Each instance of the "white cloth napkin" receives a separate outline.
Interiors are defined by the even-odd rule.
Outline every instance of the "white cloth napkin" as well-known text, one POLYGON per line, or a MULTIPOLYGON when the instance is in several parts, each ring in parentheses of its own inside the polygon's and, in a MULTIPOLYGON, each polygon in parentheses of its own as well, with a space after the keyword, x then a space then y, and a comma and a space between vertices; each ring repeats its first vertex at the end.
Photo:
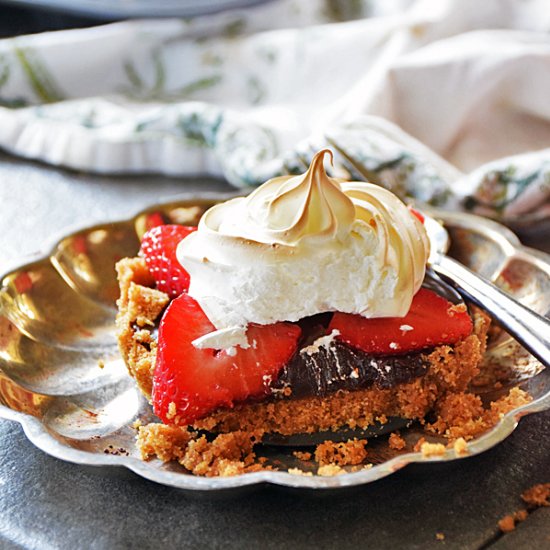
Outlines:
POLYGON ((0 147, 17 154, 80 170, 108 173, 153 171, 173 175, 206 174, 225 177, 236 186, 255 185, 274 175, 300 170, 313 149, 328 145, 337 148, 342 171, 367 173, 400 193, 438 204, 456 205, 456 196, 465 207, 504 218, 524 215, 547 207, 550 195, 547 164, 550 159, 550 15, 547 0, 435 0, 362 2, 279 0, 248 9, 188 20, 131 21, 83 30, 57 32, 0 40, 0 147), (526 164, 516 157, 504 165, 528 164, 540 177, 509 188, 506 178, 499 178, 499 189, 506 188, 506 207, 492 200, 487 188, 494 179, 494 166, 479 166, 504 156, 540 149, 526 164), (529 200, 515 201, 529 187, 529 200), (478 168, 471 176, 462 174, 478 168))

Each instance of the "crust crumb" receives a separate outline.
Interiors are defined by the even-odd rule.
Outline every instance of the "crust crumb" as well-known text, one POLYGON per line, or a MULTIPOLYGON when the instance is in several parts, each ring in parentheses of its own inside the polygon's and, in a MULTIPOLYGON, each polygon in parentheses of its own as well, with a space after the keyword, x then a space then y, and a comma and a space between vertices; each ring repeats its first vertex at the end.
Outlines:
POLYGON ((550 506, 550 483, 544 483, 535 485, 522 493, 521 497, 524 502, 531 507, 535 507, 550 506))
POLYGON ((489 409, 484 408, 479 396, 469 393, 450 393, 438 401, 436 408, 438 414, 436 421, 428 426, 429 430, 446 437, 452 440, 462 438, 466 440, 470 440, 491 428, 508 412, 529 402, 533 399, 521 388, 513 387, 507 395, 491 403, 489 409))
POLYGON ((469 454, 468 445, 467 441, 462 437, 461 437, 456 440, 455 440, 453 444, 453 448, 457 456, 465 456, 469 454))
POLYGON ((515 528, 515 523, 514 519, 512 515, 508 515, 499 520, 498 525, 499 529, 504 533, 510 532, 514 530, 515 528))
POLYGON ((390 448, 396 450, 402 450, 406 447, 406 443, 405 441, 398 432, 394 432, 389 435, 388 443, 390 448))
POLYGON ((297 458, 304 461, 308 461, 311 460, 312 456, 312 453, 308 452, 294 451, 292 454, 297 458))
POLYGON ((161 424, 151 424, 139 428, 137 443, 143 459, 149 459, 155 456, 164 462, 176 460, 190 472, 208 477, 215 476, 230 476, 266 468, 255 462, 254 444, 262 437, 260 432, 253 433, 237 431, 227 434, 220 434, 211 442, 203 435, 199 437, 196 433, 188 431, 185 427, 172 426, 161 424))
POLYGON ((434 457, 443 456, 447 450, 444 445, 440 443, 435 443, 423 442, 420 447, 421 452, 423 457, 434 457))
POLYGON ((317 446, 315 452, 315 460, 321 465, 327 465, 332 464, 340 466, 353 465, 361 464, 367 458, 367 452, 365 448, 367 444, 367 440, 359 440, 355 438, 352 440, 348 440, 347 442, 335 443, 331 441, 326 441, 317 446))
POLYGON ((195 434, 189 431, 185 428, 155 423, 152 423, 145 426, 138 426, 137 445, 141 454, 142 459, 147 460, 156 456, 164 462, 180 459, 184 455, 186 447, 195 434))
POLYGON ((306 476, 311 476, 313 475, 312 472, 306 472, 298 468, 290 468, 289 470, 288 468, 288 473, 293 475, 306 476))
POLYGON ((326 464, 322 465, 318 468, 317 475, 325 477, 329 477, 343 474, 345 471, 343 468, 335 464, 326 464))
POLYGON ((456 304, 449 307, 448 312, 449 316, 453 316, 457 314, 461 314, 467 312, 467 308, 465 304, 461 303, 462 304, 456 304))
POLYGON ((171 401, 168 406, 168 410, 166 416, 169 420, 173 420, 176 416, 177 410, 175 402, 171 401))
POLYGON ((185 468, 197 475, 203 475, 207 477, 218 476, 231 476, 262 468, 254 463, 255 454, 252 450, 255 443, 262 435, 237 431, 227 434, 220 434, 210 443, 204 435, 197 439, 191 439, 184 455, 179 461, 185 468))
POLYGON ((495 423, 503 417, 507 413, 514 409, 529 403, 532 401, 532 397, 526 392, 518 387, 515 387, 510 390, 508 394, 498 400, 491 403, 487 418, 488 423, 495 423))
POLYGON ((498 522, 499 529, 504 533, 507 533, 513 531, 518 523, 525 520, 529 513, 525 510, 520 510, 512 514, 504 517, 498 522))
POLYGON ((437 532, 439 533, 436 533, 436 540, 441 541, 445 540, 445 534, 441 532, 437 532))

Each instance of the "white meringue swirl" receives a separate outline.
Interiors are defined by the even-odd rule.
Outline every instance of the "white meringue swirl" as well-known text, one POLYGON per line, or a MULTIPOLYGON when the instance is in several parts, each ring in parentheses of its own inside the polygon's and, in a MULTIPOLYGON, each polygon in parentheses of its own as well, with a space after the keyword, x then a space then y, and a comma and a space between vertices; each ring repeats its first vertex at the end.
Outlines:
POLYGON ((335 238, 340 240, 348 234, 355 217, 355 208, 351 200, 341 192, 333 180, 327 176, 323 166, 323 159, 325 152, 332 154, 329 150, 317 153, 305 174, 298 176, 282 176, 270 180, 250 194, 246 199, 240 198, 215 206, 206 213, 201 221, 204 226, 221 234, 238 238, 243 238, 263 243, 297 246, 303 238, 335 238))
POLYGON ((277 177, 265 183, 247 197, 233 199, 215 206, 203 215, 197 231, 185 238, 178 247, 177 258, 191 276, 190 295, 196 299, 218 330, 250 323, 268 324, 283 320, 296 321, 307 316, 327 311, 340 311, 359 314, 366 317, 403 316, 408 312, 413 297, 423 281, 429 249, 429 242, 423 225, 394 194, 378 186, 362 182, 346 182, 327 176, 322 161, 329 150, 323 150, 315 155, 307 172, 303 175, 277 177))

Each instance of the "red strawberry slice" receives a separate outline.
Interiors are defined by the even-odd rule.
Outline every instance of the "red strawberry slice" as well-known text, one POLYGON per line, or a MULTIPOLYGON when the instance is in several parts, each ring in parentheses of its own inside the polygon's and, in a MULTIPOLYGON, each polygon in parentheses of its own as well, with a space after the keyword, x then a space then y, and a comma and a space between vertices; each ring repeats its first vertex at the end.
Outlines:
POLYGON ((338 330, 340 334, 338 338, 365 352, 375 354, 400 354, 444 344, 453 344, 469 335, 474 327, 464 305, 454 305, 432 291, 421 288, 414 297, 408 314, 404 317, 378 318, 368 319, 358 315, 335 312, 328 330, 338 330))
POLYGON ((215 330, 197 302, 187 294, 182 294, 169 305, 161 321, 159 329, 157 357, 153 380, 153 403, 155 413, 166 423, 185 425, 203 417, 219 407, 232 407, 234 403, 269 393, 269 384, 289 360, 295 351, 302 330, 296 325, 284 322, 264 326, 250 325, 247 331, 250 348, 235 347, 233 355, 224 350, 196 349, 191 341, 215 330))
POLYGON ((424 225, 425 219, 424 215, 415 209, 411 206, 408 207, 411 213, 424 225))
POLYGON ((151 212, 145 216, 144 224, 147 231, 155 227, 166 224, 163 214, 160 212, 151 212))
POLYGON ((180 241, 197 229, 196 227, 173 225, 161 225, 153 228, 146 233, 142 240, 140 253, 144 256, 147 266, 155 280, 158 289, 174 298, 187 291, 189 286, 189 275, 179 263, 176 257, 176 248, 180 241))

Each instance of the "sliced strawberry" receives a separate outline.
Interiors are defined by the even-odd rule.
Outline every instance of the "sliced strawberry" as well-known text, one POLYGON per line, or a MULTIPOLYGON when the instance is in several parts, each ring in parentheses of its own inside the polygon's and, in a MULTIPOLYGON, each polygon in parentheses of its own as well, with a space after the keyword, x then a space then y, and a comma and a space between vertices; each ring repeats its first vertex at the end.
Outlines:
POLYGON ((176 257, 176 248, 180 241, 196 230, 196 227, 173 225, 162 225, 151 228, 143 237, 140 252, 144 257, 149 270, 154 278, 158 289, 169 294, 172 299, 187 291, 189 285, 189 275, 179 263, 176 257))
POLYGON ((340 313, 335 313, 329 326, 330 331, 337 329, 340 334, 338 338, 365 352, 375 354, 399 354, 427 348, 442 344, 453 344, 469 335, 472 331, 472 321, 464 306, 456 306, 432 291, 421 288, 414 297, 408 314, 404 317, 378 318, 367 319, 359 315, 340 313))
POLYGON ((268 385, 288 361, 296 350, 301 331, 297 325, 283 322, 265 326, 250 325, 247 332, 250 348, 235 347, 231 353, 226 350, 196 349, 191 341, 215 330, 197 302, 187 294, 183 294, 169 305, 161 321, 159 329, 157 357, 153 381, 153 403, 155 412, 165 423, 189 424, 220 407, 232 407, 234 403, 269 393, 268 385))
POLYGON ((145 227, 147 231, 148 231, 155 227, 166 224, 165 218, 161 212, 151 212, 145 216, 145 227))
POLYGON ((424 225, 425 219, 424 215, 415 209, 411 206, 408 207, 411 213, 424 225))

